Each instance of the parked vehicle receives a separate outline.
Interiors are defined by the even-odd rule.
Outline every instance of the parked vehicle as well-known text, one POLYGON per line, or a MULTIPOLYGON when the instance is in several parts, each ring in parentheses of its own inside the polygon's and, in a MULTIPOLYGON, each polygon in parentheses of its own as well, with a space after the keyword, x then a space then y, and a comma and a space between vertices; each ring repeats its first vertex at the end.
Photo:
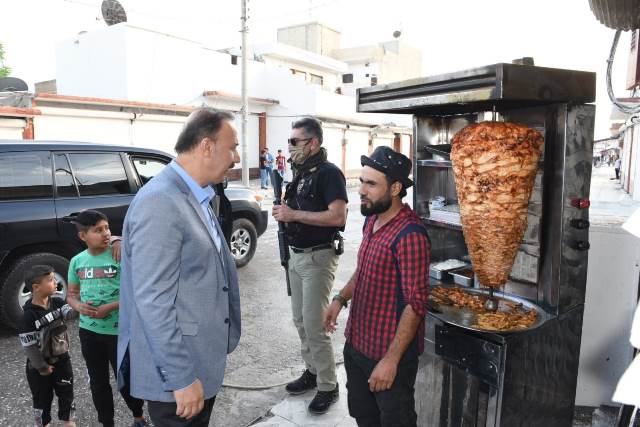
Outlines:
MULTIPOLYGON (((98 209, 108 216, 112 233, 116 235, 122 234, 122 226, 128 207, 136 192, 172 160, 171 156, 161 151, 132 147, 70 142, 1 141, 0 146, 0 320, 12 327, 17 327, 22 311, 22 306, 30 296, 23 283, 23 273, 34 264, 49 264, 55 269, 59 295, 66 296, 67 272, 70 258, 85 248, 71 221, 83 209, 98 209)), ((268 217, 252 191, 245 187, 221 185, 216 186, 217 195, 214 205, 225 237, 230 246, 238 267, 246 265, 254 255, 258 238, 266 230, 268 217)))

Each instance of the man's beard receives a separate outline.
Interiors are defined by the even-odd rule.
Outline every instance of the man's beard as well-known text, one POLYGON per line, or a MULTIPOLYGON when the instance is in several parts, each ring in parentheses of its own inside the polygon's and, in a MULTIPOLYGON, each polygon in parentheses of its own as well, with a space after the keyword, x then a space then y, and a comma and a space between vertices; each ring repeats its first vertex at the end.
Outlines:
POLYGON ((391 195, 387 193, 384 198, 374 203, 372 201, 370 207, 367 207, 367 205, 363 204, 360 205, 360 209, 363 216, 370 216, 380 214, 385 212, 390 209, 392 204, 392 200, 391 195))

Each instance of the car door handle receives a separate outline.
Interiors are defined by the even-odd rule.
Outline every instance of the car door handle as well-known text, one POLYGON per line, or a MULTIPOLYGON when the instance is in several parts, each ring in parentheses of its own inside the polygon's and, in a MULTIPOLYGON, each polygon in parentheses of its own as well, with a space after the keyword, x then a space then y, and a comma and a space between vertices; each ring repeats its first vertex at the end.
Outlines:
POLYGON ((78 213, 73 213, 69 215, 62 217, 62 221, 65 222, 72 222, 76 220, 78 216, 78 213))

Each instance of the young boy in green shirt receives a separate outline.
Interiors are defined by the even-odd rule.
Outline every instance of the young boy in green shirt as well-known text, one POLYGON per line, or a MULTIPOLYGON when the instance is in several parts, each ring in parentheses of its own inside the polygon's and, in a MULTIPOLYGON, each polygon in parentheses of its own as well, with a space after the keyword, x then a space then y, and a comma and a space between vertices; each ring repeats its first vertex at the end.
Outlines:
MULTIPOLYGON (((114 407, 112 391, 109 380, 109 364, 116 376, 119 295, 120 287, 120 264, 114 260, 112 252, 111 235, 107 217, 100 212, 93 210, 85 210, 80 213, 74 221, 80 238, 87 246, 86 250, 73 257, 69 267, 67 301, 80 315, 79 333, 82 353, 85 360, 90 381, 90 387, 94 404, 98 413, 98 421, 105 427, 114 427, 114 407)), ((143 415, 143 400, 130 396, 128 386, 121 390, 122 396, 134 417, 133 427, 139 427, 146 425, 143 415)))

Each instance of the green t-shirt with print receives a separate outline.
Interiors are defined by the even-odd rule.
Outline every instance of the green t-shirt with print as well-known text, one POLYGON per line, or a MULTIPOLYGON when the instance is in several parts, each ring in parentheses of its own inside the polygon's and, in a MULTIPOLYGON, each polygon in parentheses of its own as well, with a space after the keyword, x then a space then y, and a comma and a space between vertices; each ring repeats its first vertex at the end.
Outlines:
MULTIPOLYGON (((120 264, 113 260, 111 246, 100 255, 92 255, 86 250, 73 257, 70 263, 68 274, 69 283, 80 285, 80 300, 84 303, 91 302, 94 307, 114 302, 119 300, 120 286, 120 264)), ((113 310, 103 320, 80 314, 80 327, 93 332, 108 335, 118 335, 118 310, 113 310)))

